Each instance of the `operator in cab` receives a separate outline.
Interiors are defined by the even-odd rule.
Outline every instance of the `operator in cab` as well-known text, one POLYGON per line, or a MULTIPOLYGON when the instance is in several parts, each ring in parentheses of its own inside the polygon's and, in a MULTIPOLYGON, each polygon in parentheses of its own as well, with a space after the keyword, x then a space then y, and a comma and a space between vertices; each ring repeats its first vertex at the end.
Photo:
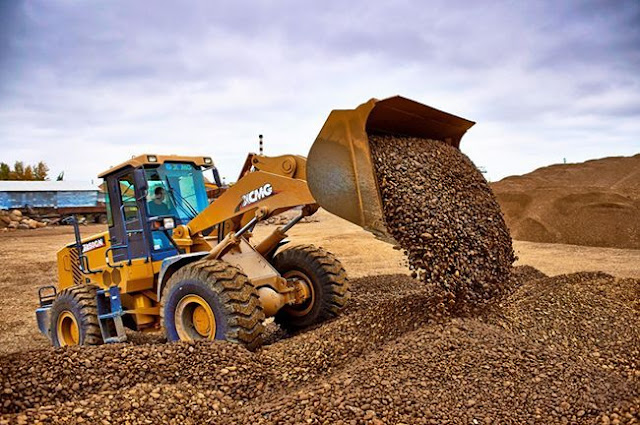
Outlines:
POLYGON ((171 215, 171 211, 165 202, 166 195, 166 191, 163 187, 157 186, 154 191, 154 196, 152 201, 148 202, 148 210, 150 216, 162 216, 171 215))

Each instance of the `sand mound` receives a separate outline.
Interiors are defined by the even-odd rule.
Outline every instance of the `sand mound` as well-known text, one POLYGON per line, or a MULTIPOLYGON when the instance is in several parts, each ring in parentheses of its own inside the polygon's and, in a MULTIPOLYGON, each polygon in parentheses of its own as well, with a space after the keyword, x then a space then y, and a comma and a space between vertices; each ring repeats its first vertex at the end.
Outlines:
POLYGON ((521 240, 596 246, 640 249, 640 154, 632 157, 612 157, 575 164, 562 164, 541 168, 523 176, 507 177, 491 186, 500 204, 513 238, 521 240))
POLYGON ((169 423, 266 424, 333 423, 337 424, 526 423, 630 423, 639 419, 640 379, 637 362, 640 340, 637 331, 621 331, 639 319, 637 279, 616 280, 607 275, 590 273, 549 278, 531 267, 523 267, 512 273, 519 281, 502 303, 479 317, 438 317, 434 310, 433 287, 400 275, 369 277, 353 281, 353 303, 342 317, 300 334, 288 336, 253 353, 230 343, 165 344, 149 342, 38 351, 0 357, 0 423, 169 423))

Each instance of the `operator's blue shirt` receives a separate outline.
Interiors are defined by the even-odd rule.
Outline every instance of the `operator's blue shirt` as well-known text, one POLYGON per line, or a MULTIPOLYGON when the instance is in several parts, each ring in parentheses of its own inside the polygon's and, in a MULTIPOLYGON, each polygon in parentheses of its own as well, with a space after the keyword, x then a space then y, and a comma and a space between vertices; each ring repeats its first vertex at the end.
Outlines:
POLYGON ((154 216, 162 216, 171 215, 171 212, 169 208, 164 202, 158 203, 154 201, 148 202, 148 207, 149 215, 153 217, 154 216))

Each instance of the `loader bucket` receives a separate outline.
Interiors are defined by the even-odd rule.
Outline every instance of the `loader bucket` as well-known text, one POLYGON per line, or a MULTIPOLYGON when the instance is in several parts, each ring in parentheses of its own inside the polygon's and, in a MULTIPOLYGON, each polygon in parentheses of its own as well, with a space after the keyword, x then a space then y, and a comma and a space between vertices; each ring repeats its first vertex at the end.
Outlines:
POLYGON ((332 213, 364 228, 383 240, 392 243, 396 243, 386 229, 380 193, 378 186, 369 144, 369 134, 380 133, 401 136, 409 136, 439 140, 458 148, 463 135, 475 123, 399 96, 382 100, 372 99, 352 110, 336 110, 332 111, 311 148, 307 160, 307 178, 309 189, 319 205, 332 213))

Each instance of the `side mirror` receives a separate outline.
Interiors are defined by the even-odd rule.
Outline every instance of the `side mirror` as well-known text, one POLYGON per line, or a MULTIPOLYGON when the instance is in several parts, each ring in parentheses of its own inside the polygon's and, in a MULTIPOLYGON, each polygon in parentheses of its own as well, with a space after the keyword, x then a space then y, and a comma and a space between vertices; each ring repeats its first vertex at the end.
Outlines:
POLYGON ((222 187, 222 184, 219 173, 217 169, 218 168, 213 167, 212 170, 214 181, 216 185, 220 188, 222 187))
POLYGON ((138 200, 142 199, 146 197, 148 192, 148 185, 145 174, 144 170, 142 168, 138 168, 134 170, 134 179, 136 194, 138 200))

